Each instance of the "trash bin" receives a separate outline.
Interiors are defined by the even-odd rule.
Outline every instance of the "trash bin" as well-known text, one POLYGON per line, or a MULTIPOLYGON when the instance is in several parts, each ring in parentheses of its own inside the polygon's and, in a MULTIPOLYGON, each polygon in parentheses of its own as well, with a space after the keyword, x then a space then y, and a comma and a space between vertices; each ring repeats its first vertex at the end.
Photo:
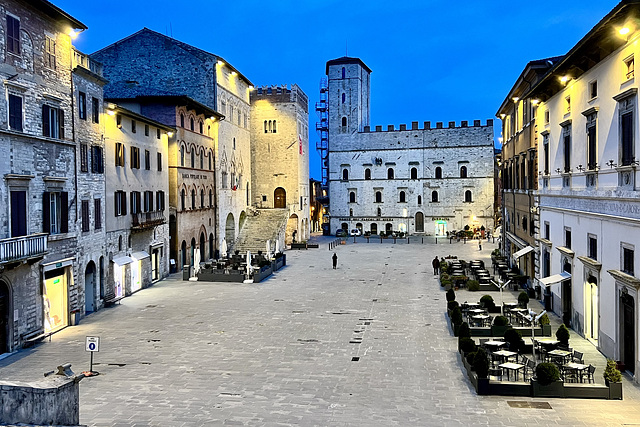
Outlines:
POLYGON ((545 310, 550 311, 552 311, 552 296, 550 292, 548 290, 548 288, 546 288, 544 294, 544 302, 545 310))
POLYGON ((172 274, 177 272, 177 267, 174 259, 170 259, 170 273, 172 274))
POLYGON ((190 277, 190 266, 188 265, 184 265, 183 268, 183 280, 188 281, 190 277))

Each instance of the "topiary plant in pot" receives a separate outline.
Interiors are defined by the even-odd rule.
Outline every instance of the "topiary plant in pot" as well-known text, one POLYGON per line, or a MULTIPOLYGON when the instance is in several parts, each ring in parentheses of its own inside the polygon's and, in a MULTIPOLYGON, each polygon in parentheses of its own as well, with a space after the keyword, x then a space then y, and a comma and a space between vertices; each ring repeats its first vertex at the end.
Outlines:
POLYGON ((453 289, 449 289, 446 293, 446 298, 448 302, 453 301, 455 301, 456 297, 455 295, 455 291, 453 289))
POLYGON ((480 302, 482 306, 488 310, 494 309, 495 305, 495 304, 493 299, 491 295, 485 295, 481 297, 480 302))
POLYGON ((510 351, 516 352, 520 350, 524 347, 524 341, 521 334, 518 330, 512 328, 508 328, 504 333, 504 337, 505 341, 509 343, 509 347, 510 351))
POLYGON ((479 348, 475 353, 475 356, 473 360, 473 369, 476 373, 479 378, 487 378, 489 369, 489 361, 486 352, 483 348, 479 348))
POLYGON ((476 280, 468 280, 467 283, 467 288, 468 290, 473 292, 481 290, 480 289, 480 285, 478 281, 476 280))
POLYGON ((465 354, 476 351, 477 346, 476 345, 475 341, 471 338, 467 337, 459 337, 459 349, 465 353, 465 354))
POLYGON ((557 330, 555 335, 556 335, 557 340, 561 343, 566 346, 569 342, 570 334, 568 328, 563 324, 561 324, 557 330))
POLYGON ((452 311, 453 310, 457 307, 459 307, 459 303, 457 301, 453 300, 454 301, 448 301, 447 306, 448 310, 452 311))
POLYGON ((458 330, 458 337, 461 338, 470 338, 471 336, 471 332, 469 326, 467 322, 463 322, 460 326, 458 330))
POLYGON ((463 323, 462 311, 461 310, 459 306, 457 306, 452 310, 451 319, 453 324, 459 326, 463 323))
POLYGON ((519 305, 523 308, 527 308, 527 304, 529 303, 529 297, 527 292, 523 291, 518 295, 518 301, 519 305))
POLYGON ((537 381, 540 385, 545 386, 549 385, 555 382, 560 380, 560 373, 556 365, 553 363, 542 362, 544 363, 539 363, 536 367, 536 375, 537 381))
POLYGON ((504 316, 496 316, 493 323, 494 326, 506 326, 509 324, 509 320, 504 316))
POLYGON ((609 399, 622 399, 622 385, 621 381, 622 377, 621 373, 617 367, 617 363, 613 360, 607 359, 607 365, 603 374, 604 379, 606 384, 609 388, 609 399))

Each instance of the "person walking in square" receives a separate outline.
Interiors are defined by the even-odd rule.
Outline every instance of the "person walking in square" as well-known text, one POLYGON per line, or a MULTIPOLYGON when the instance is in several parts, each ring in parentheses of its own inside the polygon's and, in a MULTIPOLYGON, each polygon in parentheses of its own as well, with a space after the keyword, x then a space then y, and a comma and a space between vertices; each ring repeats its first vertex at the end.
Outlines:
POLYGON ((482 251, 482 241, 483 240, 479 239, 479 251, 482 251))
POLYGON ((436 256, 432 262, 432 265, 434 269, 434 275, 438 275, 440 272, 440 262, 437 256, 436 256))
POLYGON ((332 259, 333 263, 333 269, 336 269, 337 267, 337 262, 338 258, 336 253, 334 252, 332 259))

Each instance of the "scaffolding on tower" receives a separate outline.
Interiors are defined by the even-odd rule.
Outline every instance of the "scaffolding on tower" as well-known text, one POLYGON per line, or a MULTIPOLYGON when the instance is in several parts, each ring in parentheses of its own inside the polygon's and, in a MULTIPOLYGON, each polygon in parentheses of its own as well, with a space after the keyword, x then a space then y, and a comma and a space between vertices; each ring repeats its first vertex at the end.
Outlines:
POLYGON ((315 107, 319 120, 316 124, 316 130, 320 136, 320 141, 316 143, 316 148, 320 155, 321 159, 321 180, 322 198, 317 198, 326 208, 329 202, 328 193, 329 178, 328 151, 328 84, 327 77, 322 77, 320 84, 320 100, 317 102, 315 107))

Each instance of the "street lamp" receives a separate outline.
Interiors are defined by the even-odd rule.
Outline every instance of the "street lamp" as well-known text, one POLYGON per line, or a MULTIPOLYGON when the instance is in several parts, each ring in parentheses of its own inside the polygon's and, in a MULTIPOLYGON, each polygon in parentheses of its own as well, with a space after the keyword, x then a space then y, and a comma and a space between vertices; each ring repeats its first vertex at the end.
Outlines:
POLYGON ((508 282, 501 283, 499 279, 498 283, 495 282, 495 281, 491 280, 492 283, 499 288, 500 292, 500 300, 501 316, 504 316, 503 294, 503 289, 512 281, 510 280, 506 281, 508 282))
POLYGON ((535 351, 535 346, 534 323, 539 321, 540 318, 545 314, 546 314, 546 310, 544 310, 534 318, 533 319, 533 315, 535 315, 535 312, 530 311, 531 314, 527 317, 531 320, 532 346, 533 360, 535 361, 536 360, 535 351))

